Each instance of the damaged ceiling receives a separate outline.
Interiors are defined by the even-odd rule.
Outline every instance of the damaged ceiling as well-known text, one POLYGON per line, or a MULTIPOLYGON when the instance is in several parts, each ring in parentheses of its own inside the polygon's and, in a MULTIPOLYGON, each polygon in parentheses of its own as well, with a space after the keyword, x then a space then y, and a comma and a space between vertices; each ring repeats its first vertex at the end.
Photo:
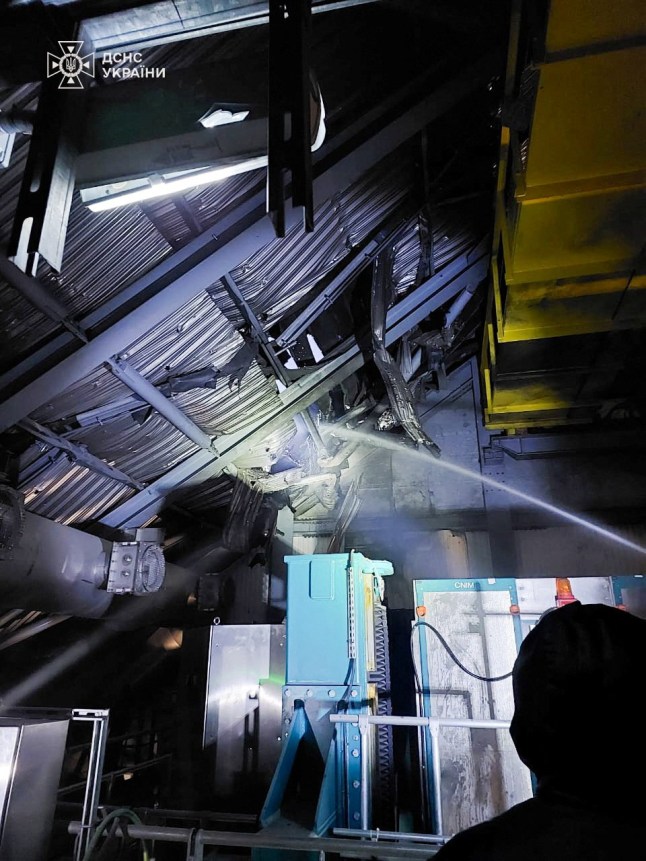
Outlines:
MULTIPOLYGON (((99 213, 88 211, 75 191, 60 273, 41 258, 36 276, 58 313, 27 299, 10 279, 0 279, 3 445, 19 456, 18 483, 28 510, 66 524, 95 528, 163 523, 170 545, 192 524, 223 527, 232 547, 255 518, 238 516, 268 493, 283 505, 287 490, 297 511, 339 505, 339 479, 348 457, 327 449, 316 428, 321 419, 339 420, 345 414, 406 428, 405 409, 441 384, 442 374, 475 355, 481 318, 483 269, 470 268, 489 229, 497 130, 497 85, 503 52, 491 54, 490 29, 461 28, 445 6, 430 16, 422 4, 360 4, 314 16, 312 56, 327 110, 327 142, 315 160, 315 232, 306 235, 295 222, 284 239, 273 239, 256 214, 265 179, 263 169, 169 197, 99 213), (372 275, 388 264, 381 328, 387 308, 413 296, 417 314, 388 340, 397 379, 386 386, 372 364, 370 318, 372 275), (446 311, 467 286, 470 291, 457 319, 447 328, 446 311), (170 405, 171 420, 148 402, 152 388, 170 405), (303 319, 327 289, 332 296, 303 319), (138 392, 122 381, 124 372, 140 384, 138 392), (184 286, 169 303, 163 300, 181 282, 184 286), (454 289, 440 292, 446 272, 454 289)), ((147 49, 146 64, 172 70, 207 64, 257 65, 267 57, 267 26, 259 24, 147 49)), ((29 141, 18 135, 9 168, 0 173, 2 205, 1 241, 8 243, 29 141)), ((24 83, 1 92, 1 110, 35 108, 39 84, 24 83)), ((494 20, 490 25, 503 45, 505 25, 494 20)), ((139 17, 145 30, 146 6, 139 17)))

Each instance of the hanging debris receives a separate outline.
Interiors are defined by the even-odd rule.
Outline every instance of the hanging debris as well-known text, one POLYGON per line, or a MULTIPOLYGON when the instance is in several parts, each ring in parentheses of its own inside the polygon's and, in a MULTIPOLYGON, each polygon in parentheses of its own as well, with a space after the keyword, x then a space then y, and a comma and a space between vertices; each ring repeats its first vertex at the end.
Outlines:
POLYGON ((393 251, 389 249, 381 254, 374 265, 371 295, 371 308, 374 360, 385 384, 394 417, 417 446, 425 446, 435 457, 440 457, 440 449, 426 434, 422 427, 414 405, 413 398, 400 368, 386 348, 385 343, 386 314, 394 298, 392 274, 393 264, 393 251))

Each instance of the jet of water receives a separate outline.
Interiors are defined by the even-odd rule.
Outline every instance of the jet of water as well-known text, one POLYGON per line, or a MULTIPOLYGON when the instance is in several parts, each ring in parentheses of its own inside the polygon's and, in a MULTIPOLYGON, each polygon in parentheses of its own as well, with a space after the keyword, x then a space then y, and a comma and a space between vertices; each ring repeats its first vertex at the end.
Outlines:
POLYGON ((439 469, 471 479, 520 499, 535 507, 542 509, 641 554, 646 554, 646 548, 588 519, 519 490, 480 473, 442 459, 435 458, 423 448, 415 449, 397 442, 390 438, 363 431, 335 426, 332 428, 321 428, 322 432, 343 438, 402 453, 422 461, 433 468, 439 469))

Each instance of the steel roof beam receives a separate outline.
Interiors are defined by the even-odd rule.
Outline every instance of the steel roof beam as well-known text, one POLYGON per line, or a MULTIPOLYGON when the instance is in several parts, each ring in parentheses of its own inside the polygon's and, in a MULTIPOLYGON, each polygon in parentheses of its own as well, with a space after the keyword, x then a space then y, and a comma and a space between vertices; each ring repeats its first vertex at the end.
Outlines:
POLYGON ((124 359, 118 356, 113 356, 106 363, 112 373, 146 403, 152 407, 165 419, 196 445, 212 454, 218 452, 211 438, 203 431, 178 407, 173 403, 148 380, 140 374, 124 359))
MULTIPOLYGON (((287 370, 282 364, 275 354, 271 343, 260 321, 240 290, 229 272, 223 276, 222 281, 248 326, 258 339, 262 351, 276 378, 285 386, 291 385, 291 379, 287 370)), ((301 416, 320 454, 328 454, 314 421, 308 412, 304 411, 301 416)))
MULTIPOLYGON (((85 330, 91 329, 93 320, 104 320, 111 309, 123 316, 91 340, 0 404, 0 431, 9 427, 84 377, 115 354, 125 350, 140 336, 153 328, 182 307, 245 259, 274 240, 273 225, 253 199, 236 208, 227 218, 162 263, 125 290, 104 308, 81 321, 85 330), (123 308, 134 301, 136 306, 123 314, 123 308)), ((321 157, 313 185, 315 207, 335 196, 339 189, 349 187, 384 158, 471 92, 487 83, 498 64, 498 56, 495 52, 485 56, 428 95, 332 165, 326 165, 328 159, 321 157)), ((290 209, 286 216, 286 230, 300 224, 300 214, 290 209)))
MULTIPOLYGON (((278 404, 266 415, 256 419, 238 432, 221 436, 218 440, 219 455, 214 457, 203 451, 198 452, 103 517, 100 522, 110 526, 125 528, 145 524, 165 507, 165 497, 180 487, 185 491, 220 473, 238 457, 247 452, 297 413, 301 412, 325 394, 334 386, 362 367, 365 360, 364 345, 354 340, 343 353, 294 383, 281 394, 278 404)), ((389 310, 387 315, 385 342, 389 347, 419 323, 469 285, 480 282, 486 275, 488 268, 487 242, 483 241, 473 252, 462 255, 447 265, 389 310)))
POLYGON ((103 460, 90 453, 85 447, 59 436, 47 428, 30 419, 25 419, 18 423, 20 427, 38 440, 51 448, 55 448, 68 454, 76 463, 110 479, 127 485, 137 490, 142 490, 145 485, 103 460))
POLYGON ((4 253, 0 253, 0 277, 4 278, 10 286, 18 292, 33 306, 50 319, 62 325, 76 338, 84 343, 88 343, 88 337, 82 329, 72 321, 70 312, 45 286, 40 280, 27 274, 12 262, 4 253))

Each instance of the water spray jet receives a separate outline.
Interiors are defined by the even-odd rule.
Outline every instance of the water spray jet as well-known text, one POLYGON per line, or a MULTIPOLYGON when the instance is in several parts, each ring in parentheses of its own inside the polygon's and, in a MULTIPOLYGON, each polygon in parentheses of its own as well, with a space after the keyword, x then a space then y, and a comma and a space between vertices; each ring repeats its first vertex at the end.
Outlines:
POLYGON ((424 448, 412 448, 383 436, 338 426, 328 429, 322 426, 320 432, 345 439, 358 441, 371 446, 401 453, 425 462, 432 467, 471 479, 520 499, 534 507, 539 508, 577 525, 640 554, 646 555, 646 548, 588 519, 519 490, 480 473, 436 457, 424 448))

